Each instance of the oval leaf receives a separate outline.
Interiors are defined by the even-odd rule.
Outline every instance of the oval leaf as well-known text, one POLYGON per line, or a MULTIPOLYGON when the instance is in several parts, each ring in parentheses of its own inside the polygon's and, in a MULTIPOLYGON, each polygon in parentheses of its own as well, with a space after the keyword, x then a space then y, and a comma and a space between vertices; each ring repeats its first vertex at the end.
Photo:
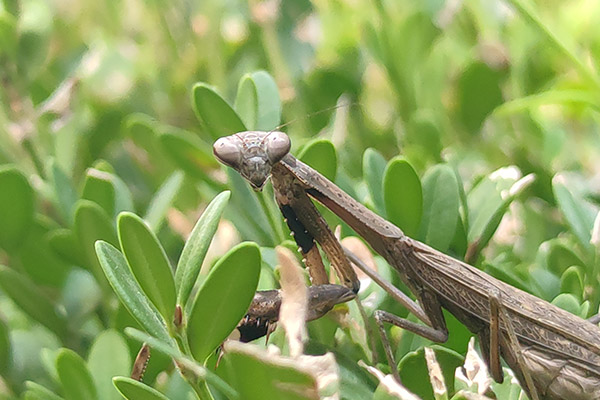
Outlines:
POLYGON ((387 216, 390 221, 399 227, 409 236, 416 236, 420 225, 423 212, 423 196, 421 183, 417 174, 409 162, 402 158, 397 157, 389 161, 384 172, 383 189, 384 202, 387 216))
POLYGON ((80 247, 86 262, 83 266, 88 268, 94 275, 103 288, 107 288, 105 276, 99 264, 94 247, 96 240, 102 240, 115 245, 119 244, 116 233, 110 218, 102 208, 94 202, 87 200, 79 200, 76 206, 74 221, 74 235, 79 239, 80 247))
POLYGON ((33 219, 34 209, 34 193, 26 178, 19 170, 11 166, 0 168, 0 221, 2 221, 2 229, 0 229, 0 247, 9 252, 16 250, 21 244, 27 235, 33 219))
MULTIPOLYGON (((434 399, 433 390, 429 379, 427 379, 429 372, 425 358, 424 349, 420 348, 419 350, 409 353, 399 362, 398 369, 402 382, 408 390, 424 399, 434 399)), ((454 393, 454 374, 457 368, 464 364, 464 357, 455 351, 434 344, 430 349, 434 350, 436 360, 441 368, 442 374, 449 393, 454 393)))
POLYGON ((335 180, 337 168, 337 157, 335 148, 332 142, 326 139, 315 139, 310 142, 303 148, 298 157, 303 162, 310 166, 321 173, 327 178, 333 182, 335 180))
POLYGON ((76 353, 69 349, 64 348, 59 351, 56 361, 56 369, 63 388, 64 395, 66 400, 97 399, 97 393, 90 373, 83 359, 76 353))
POLYGON ((573 294, 567 293, 561 293, 552 300, 551 304, 552 304, 575 315, 582 317, 580 318, 585 318, 585 315, 581 315, 582 307, 577 299, 573 294))
POLYGON ((52 160, 49 168, 50 172, 49 174, 53 185, 56 204, 58 209, 65 221, 70 225, 73 223, 73 208, 77 200, 77 194, 69 178, 54 160, 52 160))
POLYGON ((166 214, 176 198, 179 191, 183 183, 184 174, 178 170, 166 179, 151 200, 145 214, 144 219, 154 232, 158 232, 164 220, 166 214))
POLYGON ((595 214, 592 211, 582 199, 578 198, 565 186, 563 177, 558 175, 553 178, 552 184, 554 195, 561 210, 565 218, 573 233, 584 248, 589 249, 590 247, 591 232, 593 227, 595 214))
POLYGON ((7 377, 6 373, 8 372, 11 365, 11 353, 12 355, 11 344, 9 334, 9 329, 3 320, 0 320, 0 374, 7 377))
POLYGON ((42 295, 38 287, 34 285, 31 281, 17 272, 0 264, 0 286, 5 293, 26 313, 35 320, 39 322, 55 333, 60 337, 64 337, 67 326, 67 322, 63 315, 59 314, 54 307, 54 302, 50 299, 42 295))
POLYGON ((95 384, 100 399, 105 400, 120 400, 121 396, 115 389, 112 383, 112 377, 120 375, 126 375, 130 373, 131 367, 131 358, 129 352, 129 348, 124 338, 116 330, 106 330, 96 337, 90 351, 88 358, 88 366, 95 384))
POLYGON ((175 287, 172 270, 164 250, 156 237, 140 217, 132 213, 126 212, 120 214, 118 218, 118 231, 121 247, 133 274, 144 292, 155 306, 168 324, 172 321, 175 308, 175 287))
POLYGON ((192 90, 192 101, 194 110, 197 116, 213 139, 216 139, 239 132, 246 131, 246 128, 238 115, 228 103, 210 86, 204 83, 197 83, 192 90))
POLYGON ((127 377, 119 376, 113 378, 113 384, 117 389, 126 399, 133 400, 170 400, 165 395, 141 382, 135 380, 127 377))
POLYGON ((253 243, 246 242, 240 244, 233 248, 217 262, 203 283, 197 294, 193 305, 188 324, 188 336, 192 353, 196 360, 203 362, 214 350, 231 332, 243 317, 254 295, 258 282, 261 264, 261 258, 258 246, 253 243))
POLYGON ((493 69, 483 62, 475 62, 468 66, 463 72, 458 82, 458 108, 460 117, 464 125, 471 134, 477 134, 488 115, 498 106, 503 103, 503 98, 500 86, 502 76, 501 72, 493 69))
POLYGON ((114 216, 115 206, 115 189, 111 181, 111 174, 94 168, 89 168, 86 173, 86 176, 82 194, 82 199, 89 200, 97 204, 110 216, 114 216))
POLYGON ((180 168, 193 177, 201 179, 206 178, 205 170, 214 167, 218 165, 212 153, 204 143, 198 138, 187 132, 170 132, 159 135, 159 141, 167 154, 174 163, 180 168))
POLYGON ((164 322, 157 311, 148 298, 144 295, 142 290, 132 273, 122 253, 113 246, 106 242, 102 241, 98 241, 95 246, 99 262, 108 280, 121 302, 128 310, 135 319, 152 335, 168 343, 172 342, 164 322))
POLYGON ((580 267, 576 266, 571 266, 565 270, 561 277, 561 284, 560 289, 561 293, 569 293, 577 297, 579 301, 583 300, 584 288, 584 279, 580 270, 580 267))
POLYGON ((243 76, 240 81, 235 104, 235 108, 244 122, 247 129, 267 131, 273 129, 279 125, 281 116, 281 102, 277 86, 275 80, 265 71, 257 71, 243 76))
POLYGON ((24 400, 64 400, 63 398, 57 395, 45 387, 35 382, 31 381, 27 381, 25 384, 27 389, 24 396, 24 400))
POLYGON ((446 165, 441 164, 435 166, 428 170, 423 179, 423 218, 421 223, 419 236, 424 242, 442 252, 447 250, 454 236, 459 216, 459 199, 458 184, 455 175, 450 167, 446 165))
POLYGON ((382 217, 386 218, 386 212, 383 192, 383 179, 386 166, 386 159, 378 152, 372 148, 368 148, 363 155, 363 178, 366 184, 376 212, 382 217))
POLYGON ((204 211, 194 227, 186 243, 179 259, 175 275, 175 281, 177 292, 177 303, 184 307, 188 299, 198 275, 205 256, 211 241, 217 229, 219 221, 230 197, 230 191, 224 191, 214 198, 204 211))

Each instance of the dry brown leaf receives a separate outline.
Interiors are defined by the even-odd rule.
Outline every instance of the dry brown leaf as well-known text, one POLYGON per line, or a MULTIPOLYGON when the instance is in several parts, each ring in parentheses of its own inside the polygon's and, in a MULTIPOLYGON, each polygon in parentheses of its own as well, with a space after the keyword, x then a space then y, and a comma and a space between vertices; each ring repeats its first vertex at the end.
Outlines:
POLYGON ((289 345, 290 353, 291 357, 299 357, 303 352, 303 345, 307 335, 305 322, 306 318, 308 302, 308 291, 305 283, 303 270, 298 263, 293 253, 288 249, 284 247, 278 246, 276 250, 277 257, 280 268, 280 281, 282 293, 282 302, 279 317, 279 322, 285 330, 289 345))
POLYGON ((474 336, 469 341, 467 353, 465 357, 465 362, 462 368, 458 367, 455 373, 456 378, 466 383, 470 387, 476 385, 477 387, 477 393, 481 395, 487 391, 492 382, 492 378, 489 374, 487 366, 481 358, 474 348, 474 336))
POLYGON ((441 368, 436 358, 435 353, 432 348, 426 347, 424 348, 425 354, 425 358, 428 368, 430 381, 435 395, 444 396, 442 395, 447 395, 447 390, 445 385, 445 381, 443 376, 441 368))

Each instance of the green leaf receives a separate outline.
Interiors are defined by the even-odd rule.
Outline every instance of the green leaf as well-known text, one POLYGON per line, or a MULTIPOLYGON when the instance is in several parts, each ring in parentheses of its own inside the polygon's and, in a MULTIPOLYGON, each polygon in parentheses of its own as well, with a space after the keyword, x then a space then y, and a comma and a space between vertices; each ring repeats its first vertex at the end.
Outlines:
POLYGON ((502 193, 508 191, 517 180, 518 170, 513 173, 508 169, 504 168, 485 177, 469 192, 467 200, 469 213, 469 224, 468 241, 471 243, 477 242, 480 250, 488 243, 508 208, 514 197, 506 195, 503 198, 502 193))
POLYGON ((426 109, 418 109, 412 116, 406 129, 407 133, 407 144, 417 146, 423 154, 427 155, 433 160, 437 162, 441 162, 441 152, 443 148, 441 141, 442 133, 436 118, 436 114, 432 110, 426 109))
POLYGON ((88 359, 88 367, 94 381, 99 398, 103 400, 120 400, 121 397, 114 387, 111 381, 114 376, 129 374, 131 369, 131 358, 129 352, 129 348, 123 337, 116 330, 105 330, 96 337, 91 347, 88 359))
POLYGON ((68 176, 65 174, 56 161, 52 160, 49 167, 49 174, 54 190, 54 194, 58 210, 61 214, 64 220, 70 225, 73 223, 73 210, 78 196, 68 176))
POLYGON ((568 244, 559 242, 553 239, 550 243, 546 262, 549 270, 558 276, 562 275, 569 266, 578 266, 585 267, 585 263, 581 259, 569 246, 568 244))
POLYGON ((0 10, 0 55, 10 57, 10 59, 14 59, 16 55, 16 50, 18 41, 17 26, 17 22, 14 17, 4 10, 0 10))
POLYGON ((165 252, 155 235, 139 216, 125 211, 118 216, 118 231, 121 248, 134 276, 146 295, 158 310, 168 324, 172 322, 175 309, 176 294, 173 273, 165 252))
POLYGON ((17 272, 0 264, 0 286, 6 295, 8 295, 21 309, 31 317, 55 333, 60 337, 65 337, 67 326, 67 322, 64 316, 58 313, 56 309, 53 301, 42 294, 38 287, 34 285, 31 281, 17 272))
POLYGON ((168 343, 172 341, 169 335, 165 324, 156 309, 144 294, 140 286, 133 275, 122 253, 113 246, 103 241, 98 241, 95 246, 100 264, 108 280, 121 302, 138 322, 151 334, 168 343))
MULTIPOLYGON (((428 380, 429 373, 426 362, 423 347, 419 350, 409 353, 399 362, 398 369, 402 382, 408 390, 425 400, 429 399, 434 400, 433 390, 429 378, 428 380)), ((432 345, 431 347, 434 351, 436 359, 441 368, 447 389, 449 393, 454 393, 454 376, 456 369, 464 364, 464 357, 458 353, 454 351, 438 345, 432 345)))
POLYGON ((218 139, 218 138, 247 130, 237 113, 233 109, 215 90, 215 89, 204 83, 196 83, 192 89, 192 102, 195 113, 213 139, 218 139))
POLYGON ((7 376, 7 371, 8 373, 11 366, 11 354, 12 352, 10 339, 9 334, 9 329, 5 322, 0 318, 0 375, 7 376))
POLYGON ((0 221, 2 221, 2 229, 0 229, 0 246, 8 252, 13 252, 22 244, 28 233, 33 219, 34 209, 34 193, 26 178, 19 170, 12 166, 2 166, 0 169, 0 221))
POLYGON ((280 361, 280 357, 270 357, 260 350, 253 351, 247 346, 230 346, 222 359, 229 376, 228 380, 239 393, 241 399, 248 400, 277 399, 295 400, 318 399, 316 383, 315 378, 305 371, 295 367, 291 359, 285 359, 280 361))
POLYGON ((159 135, 159 141, 166 153, 175 164, 189 175, 198 179, 205 179, 207 176, 205 170, 219 166, 207 145, 194 135, 187 132, 167 132, 159 135))
POLYGON ((125 328, 125 334, 141 343, 146 343, 154 350, 156 350, 176 360, 180 363, 192 369, 197 376, 204 377, 207 383, 224 394, 230 399, 237 399, 238 397, 236 392, 221 378, 209 369, 202 366, 183 355, 173 344, 168 344, 154 337, 133 328, 125 328))
POLYGON ((584 278, 579 266, 571 266, 565 270, 561 277, 561 284, 560 289, 561 293, 569 293, 577 297, 579 301, 583 301, 584 289, 584 278))
POLYGON ((126 211, 133 210, 133 202, 131 194, 123 181, 112 173, 91 167, 87 172, 82 195, 82 199, 90 200, 101 206, 107 214, 112 217, 122 211, 126 211))
POLYGON ((314 139, 304 146, 302 150, 298 155, 298 159, 310 166, 322 174, 327 178, 333 182, 335 180, 337 168, 337 159, 335 147, 332 142, 326 139, 314 139))
POLYGON ((98 262, 94 246, 97 240, 102 240, 114 245, 118 245, 118 241, 115 230, 110 218, 102 208, 94 202, 87 200, 79 200, 76 206, 74 221, 74 234, 79 240, 79 245, 84 256, 86 262, 83 266, 88 268, 94 275, 102 287, 106 288, 106 282, 104 274, 98 262))
POLYGON ((204 281, 197 294, 190 315, 188 325, 188 336, 192 353, 196 360, 203 362, 218 345, 223 342, 243 317, 254 295, 258 282, 261 264, 261 258, 258 246, 253 243, 245 242, 234 247, 218 261, 204 281))
POLYGON ((105 212, 109 216, 114 215, 115 209, 115 190, 111 180, 111 174, 107 172, 92 168, 87 170, 82 195, 82 199, 89 200, 99 205, 105 212))
POLYGON ((488 65, 482 62, 474 62, 467 67, 463 72, 458 81, 458 109, 459 115, 464 125, 471 134, 477 134, 488 115, 498 106, 503 103, 503 98, 501 88, 502 73, 489 67, 488 65))
POLYGON ((558 175, 553 178, 552 185, 554 193, 557 203, 573 233, 584 248, 589 250, 591 247, 590 241, 595 215, 588 205, 580 198, 576 196, 565 186, 563 177, 558 175))
POLYGON ((56 361, 56 367, 59 378, 63 388, 63 392, 67 400, 77 400, 86 399, 93 400, 98 398, 92 377, 83 359, 76 353, 69 349, 64 348, 59 351, 56 361))
POLYGON ((239 222, 236 218, 236 223, 239 223, 238 229, 241 231, 243 226, 248 226, 252 234, 251 239, 256 241, 265 246, 275 246, 277 241, 273 240, 276 236, 272 229, 267 216, 266 211, 260 204, 257 193, 251 190, 247 182, 237 172, 230 168, 227 168, 228 184, 231 189, 232 194, 231 198, 233 205, 234 212, 239 213, 239 222))
POLYGON ((386 159, 378 152, 372 148, 368 148, 363 155, 363 178, 366 184, 376 212, 385 219, 386 217, 386 212, 384 198, 383 181, 384 173, 386 166, 386 159))
POLYGON ((144 217, 144 219, 155 233, 158 232, 162 225, 165 217, 169 209, 172 205, 176 198, 178 193, 182 186, 184 177, 183 173, 177 171, 167 178, 150 201, 144 217))
POLYGON ((46 237, 49 246, 53 252, 66 262, 73 265, 82 266, 86 265, 85 257, 80 246, 78 238, 74 236, 72 231, 69 229, 55 229, 47 234, 46 237))
POLYGON ((587 309, 582 309, 584 308, 573 294, 567 293, 561 293, 552 300, 551 304, 552 304, 575 315, 585 318, 587 313, 587 309))
POLYGON ((167 397, 155 389, 150 387, 143 383, 128 377, 121 376, 117 376, 112 379, 114 385, 117 389, 126 399, 133 400, 169 400, 167 397))
POLYGON ((259 71, 246 74, 241 78, 234 107, 243 121, 248 130, 253 130, 268 131, 278 126, 280 122, 281 114, 281 103, 277 86, 273 78, 266 71, 259 71))
POLYGON ((443 252, 447 250, 454 236, 459 216, 459 201, 458 184, 455 176, 451 168, 446 165, 440 164, 429 169, 423 178, 423 217, 421 223, 419 236, 424 242, 438 250, 443 252))
POLYGON ((51 249, 47 235, 53 224, 49 221, 38 215, 32 222, 29 234, 18 251, 18 255, 24 271, 37 284, 59 287, 62 285, 71 266, 66 264, 63 260, 58 258, 53 250, 51 249))
POLYGON ((421 184, 418 176, 413 168, 408 161, 400 157, 394 157, 387 165, 384 172, 383 187, 383 195, 387 217, 390 221, 402 229, 408 236, 415 237, 420 226, 423 213, 423 196, 421 184))
POLYGON ((24 400, 65 400, 45 387, 35 382, 31 381, 27 381, 25 384, 27 390, 24 395, 24 400))
POLYGON ((185 244, 179 260, 175 274, 175 281, 177 296, 177 303, 184 307, 187 303, 189 297, 197 278, 205 256, 211 241, 218 227, 218 223, 230 197, 230 191, 224 191, 215 197, 207 207, 195 225, 188 239, 185 244))

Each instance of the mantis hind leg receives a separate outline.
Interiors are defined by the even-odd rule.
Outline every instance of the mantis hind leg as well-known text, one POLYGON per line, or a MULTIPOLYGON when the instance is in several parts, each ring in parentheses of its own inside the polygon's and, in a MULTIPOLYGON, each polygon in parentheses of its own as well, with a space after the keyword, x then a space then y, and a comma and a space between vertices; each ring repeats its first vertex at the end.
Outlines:
POLYGON ((400 383, 400 378, 397 370, 397 366, 386 330, 384 324, 389 323, 409 331, 432 341, 442 343, 446 342, 448 338, 448 332, 443 315, 441 311, 441 307, 435 296, 427 292, 423 292, 421 298, 426 314, 432 316, 433 327, 423 325, 397 316, 388 312, 380 310, 375 311, 374 315, 377 324, 388 363, 396 380, 400 383))
POLYGON ((532 400, 541 400, 531 375, 523 357, 521 347, 516 336, 513 326, 503 305, 501 299, 501 295, 499 291, 494 290, 489 294, 490 310, 490 316, 495 318, 497 322, 490 320, 490 358, 489 363, 493 375, 494 368, 500 368, 499 350, 502 346, 503 351, 508 351, 514 358, 518 366, 520 372, 525 382, 525 390, 532 400), (506 331, 506 335, 502 335, 501 328, 506 331))

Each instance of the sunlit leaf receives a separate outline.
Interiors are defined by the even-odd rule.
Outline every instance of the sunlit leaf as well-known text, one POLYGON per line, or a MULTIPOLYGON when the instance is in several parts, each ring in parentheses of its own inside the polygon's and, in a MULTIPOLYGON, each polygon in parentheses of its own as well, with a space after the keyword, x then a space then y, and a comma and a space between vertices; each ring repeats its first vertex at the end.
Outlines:
POLYGON ((260 250, 256 244, 246 242, 235 247, 218 261, 202 284, 195 298, 190 315, 188 325, 188 336, 192 353, 195 359, 201 362, 226 338, 243 317, 254 295, 258 282, 261 264, 260 250))
POLYGON ((67 322, 65 317, 57 311, 56 306, 53 301, 42 294, 38 287, 33 284, 30 280, 17 272, 7 267, 0 265, 0 286, 5 294, 6 294, 26 313, 34 319, 58 335, 62 337, 66 334, 67 322))
POLYGON ((335 180, 337 168, 337 159, 335 147, 331 141, 324 139, 315 139, 304 146, 297 158, 322 174, 331 181, 335 180))
POLYGON ((143 291, 158 310, 167 323, 171 323, 175 309, 175 285, 172 271, 164 249, 154 234, 141 218, 131 212, 120 213, 118 219, 118 226, 119 240, 123 253, 132 272, 143 291))
POLYGON ((196 281, 205 256, 212 239, 217 229, 220 218, 228 202, 230 195, 230 191, 225 191, 214 198, 204 211, 202 215, 196 223, 189 238, 188 238, 180 256, 175 274, 175 283, 177 291, 177 303, 184 307, 187 302, 193 286, 196 281))
POLYGON ((151 334, 168 343, 171 341, 164 322, 156 309, 144 294, 140 286, 133 275, 122 253, 113 246, 106 242, 102 241, 98 241, 95 246, 99 262, 108 280, 121 302, 128 310, 135 319, 151 334))
POLYGON ((155 389, 143 383, 127 377, 121 376, 115 376, 113 380, 114 385, 125 398, 131 400, 169 400, 167 397, 155 389))
POLYGON ((238 115, 228 103, 211 87, 204 83, 196 83, 192 89, 192 102, 195 113, 213 139, 229 135, 247 130, 246 128, 238 115))
POLYGON ((120 400, 121 398, 119 394, 115 389, 111 381, 114 376, 130 374, 131 368, 131 359, 128 346, 124 339, 117 331, 111 330, 106 330, 96 337, 91 347, 88 359, 88 367, 94 381, 98 396, 101 400, 120 400))
POLYGON ((0 221, 2 221, 2 229, 0 229, 0 247, 4 248, 6 251, 13 252, 20 246, 28 233, 33 219, 34 207, 34 193, 25 176, 16 168, 12 166, 0 166, 0 221))
POLYGON ((98 398, 96 389, 91 375, 84 360, 76 353, 69 349, 64 348, 59 351, 56 361, 56 367, 60 381, 62 385, 64 395, 67 400, 77 400, 86 399, 93 400, 98 398))
POLYGON ((247 129, 267 131, 273 129, 279 125, 281 116, 281 103, 276 82, 266 71, 257 71, 243 76, 240 81, 235 104, 235 108, 243 121, 247 129))
POLYGON ((396 157, 387 164, 384 174, 383 183, 383 194, 385 205, 386 213, 390 221, 402 229, 409 236, 415 237, 418 231, 423 213, 423 197, 421 183, 414 169, 407 161, 400 157, 396 157))
POLYGON ((451 169, 446 165, 440 164, 429 169, 423 178, 423 216, 420 228, 419 238, 429 245, 443 252, 446 250, 451 242, 455 232, 459 215, 459 195, 456 177, 451 169))

